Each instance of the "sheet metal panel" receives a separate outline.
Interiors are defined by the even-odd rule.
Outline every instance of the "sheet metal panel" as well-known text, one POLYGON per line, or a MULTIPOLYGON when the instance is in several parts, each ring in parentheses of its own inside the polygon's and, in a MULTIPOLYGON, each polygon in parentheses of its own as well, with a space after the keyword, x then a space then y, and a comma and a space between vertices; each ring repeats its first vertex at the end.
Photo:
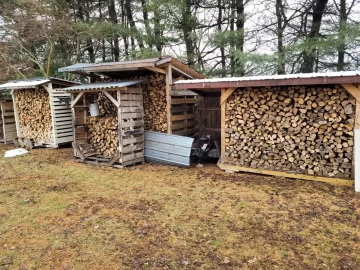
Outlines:
POLYGON ((146 82, 146 80, 134 80, 132 81, 128 81, 112 82, 108 82, 92 83, 74 86, 66 88, 60 89, 58 90, 61 91, 71 91, 100 90, 112 89, 116 88, 120 88, 134 85, 139 84, 146 82))
POLYGON ((164 164, 171 165, 186 167, 190 167, 190 155, 191 149, 194 139, 189 137, 181 136, 149 131, 145 131, 145 160, 148 162, 160 163, 164 164))

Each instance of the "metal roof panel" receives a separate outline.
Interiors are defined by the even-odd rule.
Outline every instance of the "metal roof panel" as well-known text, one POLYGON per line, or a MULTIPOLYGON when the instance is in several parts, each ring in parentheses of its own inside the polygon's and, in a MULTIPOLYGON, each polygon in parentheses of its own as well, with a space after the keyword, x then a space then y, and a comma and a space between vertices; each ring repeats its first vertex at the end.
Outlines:
POLYGON ((133 81, 128 81, 110 82, 106 82, 92 83, 74 86, 66 88, 61 89, 58 91, 89 91, 93 90, 94 91, 110 89, 119 88, 130 86, 143 83, 147 81, 145 80, 131 80, 133 81))

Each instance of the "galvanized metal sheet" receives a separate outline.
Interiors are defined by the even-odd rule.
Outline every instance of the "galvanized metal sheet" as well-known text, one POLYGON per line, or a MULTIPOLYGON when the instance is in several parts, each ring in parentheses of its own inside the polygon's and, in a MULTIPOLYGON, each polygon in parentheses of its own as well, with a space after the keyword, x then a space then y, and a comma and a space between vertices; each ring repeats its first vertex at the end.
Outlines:
POLYGON ((104 90, 109 89, 120 88, 134 85, 139 84, 146 82, 146 80, 132 80, 134 81, 129 81, 111 82, 91 83, 87 84, 79 85, 61 89, 58 90, 62 91, 72 91, 99 90, 104 90))
POLYGON ((153 64, 163 58, 151 58, 147 59, 142 59, 125 61, 113 62, 93 63, 79 63, 69 66, 61 68, 58 69, 59 72, 66 72, 83 71, 86 69, 93 68, 91 67, 113 66, 118 65, 116 66, 123 65, 133 64, 144 63, 151 63, 153 64))
POLYGON ((241 77, 237 77, 215 78, 206 79, 186 80, 180 80, 174 83, 177 85, 181 84, 198 83, 204 83, 227 82, 234 82, 251 81, 264 80, 297 79, 307 78, 328 77, 326 78, 333 77, 341 77, 356 76, 360 76, 360 71, 342 71, 341 72, 337 72, 315 73, 304 73, 296 74, 274 75, 257 76, 241 77))
POLYGON ((189 167, 190 165, 190 154, 192 145, 194 139, 189 137, 181 136, 149 131, 145 131, 145 160, 148 162, 160 163, 170 165, 189 167))
POLYGON ((0 85, 0 90, 3 89, 13 89, 30 88, 34 88, 40 85, 46 84, 47 83, 51 81, 47 79, 42 79, 44 80, 25 81, 16 81, 10 82, 0 85))
POLYGON ((35 88, 38 86, 46 84, 50 82, 62 84, 64 83, 73 84, 78 84, 78 83, 70 81, 57 78, 49 77, 51 78, 33 78, 21 80, 18 80, 10 81, 7 83, 0 85, 0 90, 9 89, 18 89, 31 88, 35 88))

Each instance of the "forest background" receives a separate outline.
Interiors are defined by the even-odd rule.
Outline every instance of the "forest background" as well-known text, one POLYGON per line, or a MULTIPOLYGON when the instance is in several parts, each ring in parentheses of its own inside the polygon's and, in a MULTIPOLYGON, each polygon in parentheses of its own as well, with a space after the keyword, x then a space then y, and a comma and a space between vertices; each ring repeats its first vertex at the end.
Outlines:
POLYGON ((172 55, 202 73, 212 77, 220 77, 353 70, 357 70, 360 59, 360 0, 169 0, 0 0, 0 82, 18 78, 55 76, 65 78, 66 74, 58 74, 58 68, 80 62, 95 62, 116 61, 172 55))

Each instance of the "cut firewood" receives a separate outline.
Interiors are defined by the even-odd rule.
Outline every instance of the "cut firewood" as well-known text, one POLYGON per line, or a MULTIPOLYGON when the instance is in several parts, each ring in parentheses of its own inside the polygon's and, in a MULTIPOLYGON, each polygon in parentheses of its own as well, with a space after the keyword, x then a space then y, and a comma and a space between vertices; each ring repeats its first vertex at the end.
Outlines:
POLYGON ((226 105, 225 126, 225 163, 234 164, 248 167, 318 175, 343 178, 351 178, 354 135, 353 136, 355 103, 353 97, 343 88, 337 86, 333 88, 325 87, 287 87, 257 88, 237 89, 229 98, 226 105))
POLYGON ((30 138, 35 140, 38 142, 49 143, 53 143, 52 126, 52 118, 51 113, 49 96, 48 92, 44 89, 23 89, 19 90, 16 90, 16 94, 14 96, 14 100, 18 115, 19 121, 20 133, 20 137, 30 138))

